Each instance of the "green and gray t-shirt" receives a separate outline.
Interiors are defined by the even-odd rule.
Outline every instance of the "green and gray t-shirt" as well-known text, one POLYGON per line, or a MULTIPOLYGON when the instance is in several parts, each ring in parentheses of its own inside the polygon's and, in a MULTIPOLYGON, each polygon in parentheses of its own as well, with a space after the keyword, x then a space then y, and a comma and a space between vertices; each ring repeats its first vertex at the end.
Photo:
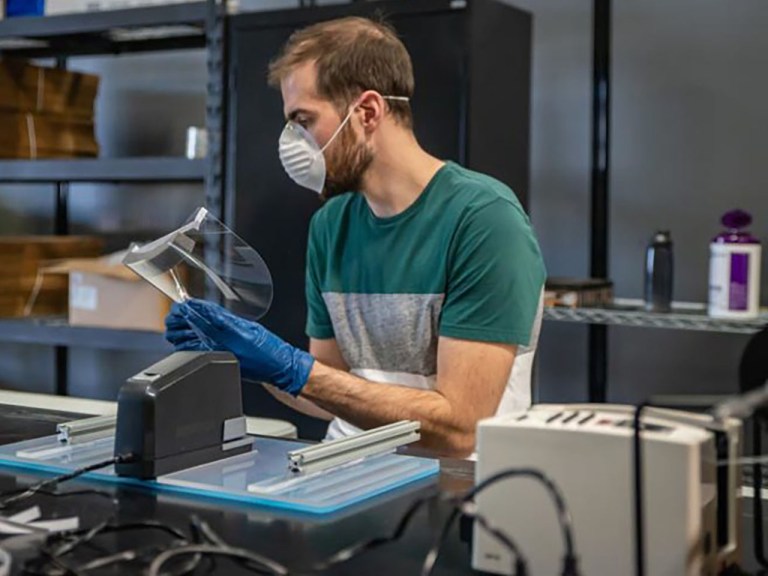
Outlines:
MULTIPOLYGON (((421 389, 434 389, 436 380, 437 345, 439 336, 518 345, 518 353, 498 413, 505 413, 530 405, 530 376, 541 320, 541 299, 546 270, 528 218, 512 191, 499 181, 448 162, 435 175, 416 201, 403 212, 387 219, 374 216, 362 194, 348 193, 332 199, 314 216, 310 228, 307 264, 308 337, 319 339, 335 338, 351 373, 372 381, 399 384, 421 389)), ((329 427, 328 438, 338 438, 359 430, 338 418, 329 427)))

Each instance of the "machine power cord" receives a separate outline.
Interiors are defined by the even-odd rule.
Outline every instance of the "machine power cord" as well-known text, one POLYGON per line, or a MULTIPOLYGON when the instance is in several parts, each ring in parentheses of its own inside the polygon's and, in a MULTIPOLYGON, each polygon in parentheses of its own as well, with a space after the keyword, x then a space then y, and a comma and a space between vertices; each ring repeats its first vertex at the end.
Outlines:
POLYGON ((93 471, 101 469, 115 464, 129 462, 135 458, 131 453, 124 455, 119 455, 103 461, 80 468, 68 473, 46 480, 34 484, 22 492, 13 494, 9 496, 8 493, 0 494, 0 497, 5 497, 0 503, 0 510, 3 510, 42 491, 78 477, 93 471))
POLYGON ((403 535, 411 521, 418 511, 427 504, 436 501, 437 495, 430 496, 421 498, 412 503, 400 519, 395 529, 391 535, 377 537, 364 541, 356 543, 337 552, 327 559, 317 563, 311 567, 310 572, 315 573, 323 573, 331 567, 348 561, 355 557, 379 547, 399 540, 403 535))
MULTIPOLYGON (((474 508, 465 506, 474 500, 475 496, 497 483, 510 478, 525 477, 531 478, 541 483, 549 493, 555 505, 557 515, 563 538, 565 550, 561 576, 579 576, 578 559, 575 549, 571 517, 562 494, 557 486, 541 471, 531 468, 510 468, 491 475, 466 493, 460 500, 460 505, 456 507, 445 522, 439 535, 426 557, 421 572, 421 576, 430 576, 436 564, 440 551, 450 532, 450 528, 461 512, 463 508, 473 512, 474 508)), ((499 534, 497 538, 515 555, 518 561, 516 565, 519 571, 521 558, 518 546, 509 547, 503 539, 509 540, 508 535, 504 534, 499 530, 494 528, 499 534)), ((481 527, 490 526, 485 518, 479 520, 481 527)), ((527 570, 527 564, 523 558, 523 569, 527 570)), ((475 513, 475 520, 479 519, 475 513)), ((488 532, 494 536, 493 531, 488 532)))

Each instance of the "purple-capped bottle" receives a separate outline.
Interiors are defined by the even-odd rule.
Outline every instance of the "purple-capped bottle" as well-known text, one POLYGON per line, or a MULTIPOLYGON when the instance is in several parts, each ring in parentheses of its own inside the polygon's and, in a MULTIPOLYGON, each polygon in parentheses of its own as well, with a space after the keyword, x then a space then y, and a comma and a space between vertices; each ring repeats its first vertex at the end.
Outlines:
POLYGON ((741 210, 734 210, 724 214, 721 220, 726 230, 715 237, 710 245, 709 296, 708 312, 711 317, 733 319, 746 319, 758 317, 760 298, 761 245, 759 240, 744 229, 752 222, 751 214, 741 210))

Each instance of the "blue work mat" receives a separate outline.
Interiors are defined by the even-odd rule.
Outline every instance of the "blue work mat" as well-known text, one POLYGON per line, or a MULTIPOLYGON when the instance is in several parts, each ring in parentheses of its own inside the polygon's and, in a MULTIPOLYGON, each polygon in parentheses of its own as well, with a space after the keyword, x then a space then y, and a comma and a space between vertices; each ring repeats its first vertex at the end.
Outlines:
MULTIPOLYGON (((113 466, 86 474, 87 478, 145 487, 161 491, 274 507, 294 512, 322 515, 332 513, 403 486, 436 475, 439 471, 438 460, 392 454, 372 456, 319 472, 297 473, 288 470, 287 452, 304 447, 308 444, 288 440, 258 437, 253 439, 253 448, 251 452, 159 477, 154 482, 116 476, 113 466)), ((59 442, 56 435, 0 446, 0 465, 33 471, 60 474, 109 459, 113 455, 114 437, 109 437, 81 444, 66 445, 59 442)))

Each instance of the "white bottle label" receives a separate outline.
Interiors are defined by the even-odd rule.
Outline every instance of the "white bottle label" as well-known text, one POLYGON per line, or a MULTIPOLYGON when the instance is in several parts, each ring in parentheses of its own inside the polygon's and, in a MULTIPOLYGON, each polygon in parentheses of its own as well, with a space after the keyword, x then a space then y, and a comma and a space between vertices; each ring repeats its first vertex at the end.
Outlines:
POLYGON ((761 249, 759 244, 726 244, 712 243, 710 247, 709 308, 709 314, 714 317, 727 318, 755 318, 759 312, 759 300, 761 249))

